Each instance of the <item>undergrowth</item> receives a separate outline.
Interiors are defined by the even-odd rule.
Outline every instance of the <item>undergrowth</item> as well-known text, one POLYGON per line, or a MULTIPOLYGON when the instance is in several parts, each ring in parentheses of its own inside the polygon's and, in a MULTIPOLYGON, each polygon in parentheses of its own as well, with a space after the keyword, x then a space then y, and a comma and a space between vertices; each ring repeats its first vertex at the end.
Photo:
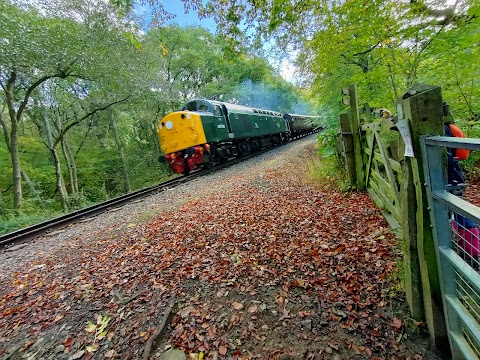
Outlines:
POLYGON ((347 192, 352 190, 344 170, 336 157, 324 157, 313 159, 310 161, 307 167, 309 176, 320 186, 338 190, 342 192, 347 192))
POLYGON ((12 232, 25 227, 37 224, 53 216, 48 217, 47 215, 43 214, 32 214, 30 215, 23 215, 19 216, 9 215, 11 216, 5 215, 0 218, 0 235, 12 232))
MULTIPOLYGON (((465 173, 466 178, 469 180, 477 179, 480 178, 480 151, 471 151, 468 159, 461 161, 460 164, 465 173)), ((459 122, 458 124, 463 130, 466 136, 470 138, 480 138, 480 125, 470 125, 465 122, 459 122)))
POLYGON ((337 153, 335 140, 336 136, 336 131, 332 129, 327 129, 318 136, 318 152, 317 156, 313 157, 307 166, 308 175, 319 185, 326 188, 335 189, 342 192, 347 192, 352 190, 344 167, 339 160, 337 153))
POLYGON ((392 285, 392 289, 394 293, 392 295, 396 296, 397 294, 405 292, 405 279, 406 281, 405 273, 406 269, 405 268, 404 254, 409 251, 408 246, 406 242, 403 238, 401 232, 398 230, 392 230, 396 237, 398 242, 395 247, 394 245, 391 250, 395 257, 395 261, 396 265, 392 272, 388 277, 389 281, 392 285))

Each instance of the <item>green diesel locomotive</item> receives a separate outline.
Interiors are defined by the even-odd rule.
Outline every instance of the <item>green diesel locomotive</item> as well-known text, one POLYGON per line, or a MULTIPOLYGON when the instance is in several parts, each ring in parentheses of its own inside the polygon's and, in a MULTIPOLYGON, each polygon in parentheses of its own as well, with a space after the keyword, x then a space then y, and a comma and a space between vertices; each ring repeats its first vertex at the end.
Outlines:
POLYGON ((315 117, 311 116, 283 114, 278 112, 211 100, 197 99, 189 102, 179 111, 166 115, 158 124, 158 134, 162 150, 165 154, 164 158, 174 172, 186 174, 199 167, 209 167, 215 162, 222 162, 229 158, 241 155, 285 142, 316 129, 315 117))

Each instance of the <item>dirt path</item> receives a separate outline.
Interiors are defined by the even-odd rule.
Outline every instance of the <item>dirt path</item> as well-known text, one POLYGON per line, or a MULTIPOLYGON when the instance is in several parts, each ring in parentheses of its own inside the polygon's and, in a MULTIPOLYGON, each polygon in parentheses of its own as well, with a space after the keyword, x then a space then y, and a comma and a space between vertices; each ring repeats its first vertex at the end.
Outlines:
POLYGON ((49 359, 85 359, 96 358, 141 359, 149 339, 156 333, 170 302, 176 303, 167 325, 154 345, 151 357, 158 359, 167 348, 181 349, 192 358, 231 359, 436 359, 426 349, 427 340, 422 326, 406 316, 403 297, 393 279, 399 245, 378 211, 365 194, 347 194, 318 189, 306 176, 306 160, 314 155, 312 138, 284 147, 276 153, 193 183, 190 190, 175 188, 168 196, 177 206, 152 207, 144 219, 123 214, 128 220, 120 224, 110 225, 94 237, 83 236, 67 249, 61 248, 30 263, 12 277, 4 276, 0 306, 0 358, 20 356, 49 359))

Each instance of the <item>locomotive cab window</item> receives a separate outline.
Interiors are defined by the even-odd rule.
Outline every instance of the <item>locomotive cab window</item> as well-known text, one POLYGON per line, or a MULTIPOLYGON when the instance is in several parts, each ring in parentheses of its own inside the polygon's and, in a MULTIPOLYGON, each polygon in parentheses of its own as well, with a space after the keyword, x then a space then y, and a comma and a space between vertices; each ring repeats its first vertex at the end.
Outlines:
POLYGON ((188 103, 181 109, 183 110, 196 111, 197 109, 197 103, 194 101, 192 101, 188 103))
POLYGON ((220 106, 219 105, 215 105, 214 108, 214 116, 221 117, 222 115, 222 111, 220 106))

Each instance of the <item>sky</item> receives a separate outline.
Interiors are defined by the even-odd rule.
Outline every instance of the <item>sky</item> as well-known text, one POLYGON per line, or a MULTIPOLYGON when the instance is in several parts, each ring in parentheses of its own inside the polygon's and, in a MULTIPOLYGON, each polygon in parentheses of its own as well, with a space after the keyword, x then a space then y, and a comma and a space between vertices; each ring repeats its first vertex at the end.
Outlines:
MULTIPOLYGON (((161 1, 166 11, 177 16, 170 22, 183 26, 188 26, 195 25, 205 27, 213 33, 216 33, 216 25, 213 19, 208 18, 199 20, 197 13, 192 10, 186 14, 185 13, 184 6, 181 0, 163 0, 161 1)), ((296 69, 292 62, 288 61, 287 59, 283 59, 280 64, 278 62, 274 62, 273 59, 268 59, 273 67, 279 70, 280 75, 286 80, 292 83, 295 77, 295 71, 296 69)), ((149 9, 145 6, 136 6, 137 12, 145 14, 149 9)))
POLYGON ((181 0, 167 0, 162 2, 164 6, 165 10, 176 15, 176 18, 172 21, 182 26, 194 25, 198 25, 206 28, 215 33, 216 26, 213 20, 208 18, 200 20, 197 14, 191 10, 186 15, 185 13, 184 6, 181 0))

